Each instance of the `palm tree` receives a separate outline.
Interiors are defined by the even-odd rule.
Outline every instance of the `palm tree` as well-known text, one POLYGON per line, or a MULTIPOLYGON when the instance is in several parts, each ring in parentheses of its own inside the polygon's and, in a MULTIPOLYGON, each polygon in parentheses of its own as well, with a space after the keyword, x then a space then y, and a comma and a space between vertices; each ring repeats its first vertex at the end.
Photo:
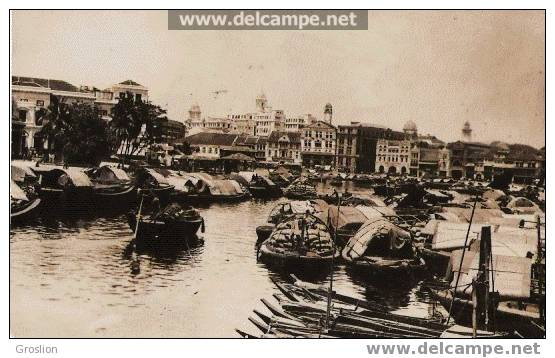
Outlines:
POLYGON ((122 96, 112 110, 112 119, 110 123, 110 128, 114 146, 112 149, 121 156, 123 166, 127 159, 152 144, 158 135, 158 128, 155 124, 159 121, 165 119, 165 113, 167 112, 158 106, 154 105, 149 102, 145 102, 140 99, 135 99, 132 93, 127 92, 122 96))

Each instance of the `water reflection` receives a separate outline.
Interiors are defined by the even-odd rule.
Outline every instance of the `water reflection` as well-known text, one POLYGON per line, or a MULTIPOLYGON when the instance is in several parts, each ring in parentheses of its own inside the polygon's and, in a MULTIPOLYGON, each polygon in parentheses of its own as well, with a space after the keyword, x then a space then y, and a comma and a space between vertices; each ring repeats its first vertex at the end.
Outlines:
MULTIPOLYGON (((99 335, 123 337, 135 336, 150 337, 158 336, 187 337, 235 337, 234 328, 252 331, 247 319, 253 308, 261 308, 260 298, 268 298, 278 291, 271 281, 290 282, 290 272, 269 267, 256 261, 256 227, 264 224, 270 211, 279 200, 260 200, 199 207, 206 224, 206 231, 200 240, 175 246, 142 247, 133 241, 133 234, 124 215, 101 217, 40 219, 33 224, 11 228, 10 235, 12 317, 14 334, 21 336, 95 336, 99 335), (37 316, 43 317, 40 325, 33 324, 37 316), (148 310, 148 318, 142 314, 148 310)), ((427 296, 423 293, 418 279, 403 286, 398 282, 372 282, 339 263, 334 268, 334 290, 359 298, 372 299, 409 314, 423 316, 428 314, 427 296)), ((328 286, 330 271, 324 270, 316 275, 294 272, 301 279, 328 286)))

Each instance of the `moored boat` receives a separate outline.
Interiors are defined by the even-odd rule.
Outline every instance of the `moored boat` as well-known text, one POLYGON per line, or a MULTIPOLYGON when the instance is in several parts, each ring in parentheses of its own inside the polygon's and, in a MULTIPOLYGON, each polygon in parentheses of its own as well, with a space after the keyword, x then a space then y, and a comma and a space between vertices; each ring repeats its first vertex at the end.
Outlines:
POLYGON ((28 196, 19 186, 14 180, 10 180, 10 223, 22 223, 36 216, 39 210, 39 206, 42 200, 35 195, 30 198, 28 196))
POLYGON ((190 202, 199 202, 203 203, 220 202, 236 202, 245 200, 249 198, 249 194, 246 188, 238 183, 236 180, 226 179, 217 179, 206 173, 184 173, 183 175, 186 179, 185 185, 187 189, 184 198, 190 202))
POLYGON ((204 230, 204 220, 198 211, 189 206, 184 208, 177 204, 173 203, 158 213, 153 213, 143 216, 139 214, 139 221, 137 226, 137 216, 135 212, 128 213, 127 217, 130 227, 135 233, 137 242, 155 245, 170 243, 177 243, 196 239, 196 235, 199 229, 204 230))
POLYGON ((135 177, 136 185, 138 188, 152 193, 159 198, 162 203, 168 203, 170 200, 170 195, 174 190, 174 186, 169 183, 165 176, 160 173, 156 170, 151 168, 145 168, 143 167, 136 170, 135 177))
POLYGON ((49 165, 42 165, 30 168, 38 175, 40 175, 40 184, 39 197, 41 198, 44 210, 51 211, 60 211, 72 215, 81 215, 89 212, 94 209, 93 190, 93 184, 82 168, 72 167, 61 167, 49 165))
POLYGON ((425 263, 421 258, 417 257, 412 246, 411 237, 410 233, 393 224, 384 218, 376 218, 366 222, 347 243, 342 251, 342 256, 348 265, 360 271, 364 274, 371 277, 393 277, 401 279, 416 272, 422 271, 425 267, 425 263))
POLYGON ((269 237, 274 229, 276 224, 293 216, 307 213, 319 216, 323 211, 327 209, 327 204, 321 200, 312 200, 310 201, 288 201, 275 205, 268 216, 267 223, 269 224, 259 226, 256 228, 257 238, 257 245, 259 245, 269 237))
POLYGON ((318 196, 315 187, 311 184, 310 184, 308 180, 304 179, 298 179, 288 186, 284 192, 284 194, 288 199, 299 200, 309 200, 314 199, 318 196))
POLYGON ((274 198, 279 197, 283 194, 281 188, 269 179, 265 177, 259 175, 255 175, 249 183, 248 189, 252 196, 256 198, 274 198))
POLYGON ((104 165, 99 167, 86 170, 86 172, 93 184, 93 193, 96 207, 100 210, 128 210, 130 206, 136 202, 137 196, 136 188, 128 174, 122 169, 107 165, 104 165))
POLYGON ((302 269, 311 271, 324 270, 329 270, 331 261, 335 258, 339 256, 339 252, 336 250, 330 235, 324 222, 312 214, 298 214, 287 219, 277 224, 275 229, 267 240, 262 243, 259 249, 259 259, 265 263, 282 268, 291 269, 302 269))

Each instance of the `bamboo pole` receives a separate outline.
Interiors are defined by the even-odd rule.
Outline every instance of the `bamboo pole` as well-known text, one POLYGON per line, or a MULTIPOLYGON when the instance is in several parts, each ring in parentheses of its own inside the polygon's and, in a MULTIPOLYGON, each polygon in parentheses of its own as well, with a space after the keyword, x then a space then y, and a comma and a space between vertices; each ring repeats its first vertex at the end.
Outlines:
POLYGON ((456 299, 456 289, 458 286, 460 278, 462 267, 463 262, 469 235, 477 203, 478 199, 476 195, 472 210, 468 228, 466 234, 462 255, 460 261, 456 280, 453 291, 451 305, 450 303, 449 314, 447 321, 447 324, 449 324, 451 317, 455 299, 456 299))
POLYGON ((334 259, 336 251, 337 231, 339 219, 341 203, 341 196, 336 190, 335 192, 338 198, 338 210, 336 222, 336 227, 334 231, 333 247, 331 260, 330 267, 330 282, 328 290, 327 304, 326 315, 326 329, 329 329, 329 321, 332 301, 333 285, 334 259))

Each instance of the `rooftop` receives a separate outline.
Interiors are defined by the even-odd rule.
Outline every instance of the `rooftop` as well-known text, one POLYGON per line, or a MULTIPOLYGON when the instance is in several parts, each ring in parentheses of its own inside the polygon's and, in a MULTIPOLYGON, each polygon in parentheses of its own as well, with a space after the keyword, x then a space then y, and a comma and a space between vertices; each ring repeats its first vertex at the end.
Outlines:
POLYGON ((118 83, 122 85, 135 86, 141 86, 142 88, 142 85, 132 80, 125 80, 125 81, 118 83))
POLYGON ((79 88, 65 81, 53 79, 48 79, 29 77, 16 76, 12 76, 12 85, 16 85, 32 87, 43 88, 49 88, 56 91, 77 92, 82 92, 79 88))
POLYGON ((215 132, 199 132, 199 133, 188 136, 184 138, 184 141, 189 143, 191 145, 204 145, 208 144, 211 145, 215 145, 232 146, 237 138, 236 134, 221 133, 215 132))

